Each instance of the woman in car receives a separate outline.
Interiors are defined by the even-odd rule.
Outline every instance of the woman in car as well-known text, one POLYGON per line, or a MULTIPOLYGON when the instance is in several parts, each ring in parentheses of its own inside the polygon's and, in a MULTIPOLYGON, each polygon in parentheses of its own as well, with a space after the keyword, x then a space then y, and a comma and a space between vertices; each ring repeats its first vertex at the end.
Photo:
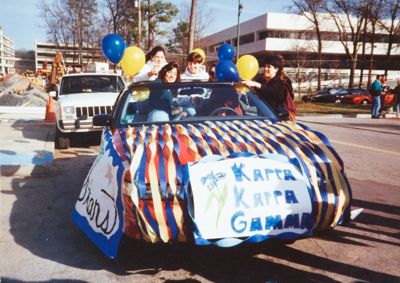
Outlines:
POLYGON ((202 63, 204 59, 201 54, 200 54, 196 52, 193 52, 188 55, 187 60, 187 67, 185 71, 182 75, 182 80, 197 80, 208 81, 209 79, 209 74, 206 72, 205 67, 202 63))
POLYGON ((153 81, 157 79, 159 72, 161 69, 163 67, 167 64, 165 56, 165 52, 164 48, 160 46, 155 46, 150 52, 146 54, 146 59, 147 63, 146 63, 135 77, 135 81, 153 81))
MULTIPOLYGON (((148 117, 148 122, 161 122, 170 120, 170 114, 173 114, 178 111, 172 107, 173 97, 172 93, 167 89, 160 89, 156 90, 152 90, 149 97, 149 106, 151 110, 148 117)), ((174 62, 169 62, 159 71, 158 78, 154 81, 167 84, 176 82, 180 80, 180 74, 178 64, 174 62)))
POLYGON ((280 109, 285 108, 286 97, 292 89, 291 83, 284 74, 283 69, 283 57, 275 55, 275 56, 266 57, 262 77, 254 81, 248 80, 244 80, 243 83, 249 87, 253 87, 278 114, 280 109))

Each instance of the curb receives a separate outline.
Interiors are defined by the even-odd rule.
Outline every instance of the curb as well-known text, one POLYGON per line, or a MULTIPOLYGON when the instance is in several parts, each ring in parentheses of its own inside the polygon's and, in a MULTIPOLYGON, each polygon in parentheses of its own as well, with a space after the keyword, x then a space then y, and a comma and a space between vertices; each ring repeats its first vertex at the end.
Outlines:
POLYGON ((20 113, 11 117, 4 117, 0 114, 0 123, 5 135, 1 148, 0 155, 0 175, 9 177, 16 176, 46 176, 55 172, 56 168, 54 164, 54 147, 55 123, 33 118, 32 115, 26 115, 23 118, 20 113), (20 131, 24 129, 29 129, 28 133, 32 135, 27 137, 12 134, 13 132, 20 131))
MULTIPOLYGON (((329 118, 354 118, 369 119, 371 118, 371 114, 326 114, 308 113, 300 113, 295 116, 299 117, 310 117, 329 118)), ((388 113, 390 114, 385 114, 385 116, 380 119, 391 118, 396 118, 396 114, 394 113, 388 113)))

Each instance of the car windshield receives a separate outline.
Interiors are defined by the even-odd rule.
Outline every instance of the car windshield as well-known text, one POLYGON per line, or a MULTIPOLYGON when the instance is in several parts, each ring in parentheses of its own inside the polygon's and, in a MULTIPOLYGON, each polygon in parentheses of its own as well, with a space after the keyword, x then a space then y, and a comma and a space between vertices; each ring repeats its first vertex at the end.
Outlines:
POLYGON ((113 93, 118 92, 122 89, 124 85, 123 81, 120 77, 112 75, 84 75, 80 76, 63 77, 62 82, 60 94, 65 95, 79 93, 107 92, 111 92, 113 93))
POLYGON ((135 84, 127 89, 123 99, 120 100, 119 121, 121 125, 125 125, 148 122, 153 123, 175 121, 185 121, 227 119, 244 119, 255 118, 278 119, 276 115, 267 104, 248 88, 242 84, 220 83, 192 83, 185 83, 167 84, 159 83, 135 84))

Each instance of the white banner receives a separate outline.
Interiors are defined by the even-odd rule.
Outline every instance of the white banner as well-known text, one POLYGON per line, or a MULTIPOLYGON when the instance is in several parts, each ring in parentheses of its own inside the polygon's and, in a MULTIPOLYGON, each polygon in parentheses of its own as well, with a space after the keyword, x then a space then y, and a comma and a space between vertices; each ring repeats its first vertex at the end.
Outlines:
POLYGON ((241 157, 216 161, 207 161, 191 164, 189 168, 190 180, 193 193, 194 209, 194 220, 203 239, 213 239, 233 237, 246 237, 256 235, 277 235, 288 232, 299 234, 303 234, 312 228, 312 209, 310 195, 307 188, 308 182, 295 166, 287 162, 253 156, 251 157, 241 157))

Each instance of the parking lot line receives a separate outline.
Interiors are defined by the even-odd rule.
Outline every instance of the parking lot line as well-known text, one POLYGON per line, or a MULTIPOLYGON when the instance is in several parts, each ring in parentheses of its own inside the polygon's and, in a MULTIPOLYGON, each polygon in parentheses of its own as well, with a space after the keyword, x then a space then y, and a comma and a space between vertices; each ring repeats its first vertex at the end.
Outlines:
POLYGON ((398 152, 387 150, 362 145, 345 142, 340 141, 331 139, 331 142, 337 143, 339 144, 351 146, 359 148, 371 150, 384 153, 394 154, 396 155, 400 155, 400 152, 398 152))

